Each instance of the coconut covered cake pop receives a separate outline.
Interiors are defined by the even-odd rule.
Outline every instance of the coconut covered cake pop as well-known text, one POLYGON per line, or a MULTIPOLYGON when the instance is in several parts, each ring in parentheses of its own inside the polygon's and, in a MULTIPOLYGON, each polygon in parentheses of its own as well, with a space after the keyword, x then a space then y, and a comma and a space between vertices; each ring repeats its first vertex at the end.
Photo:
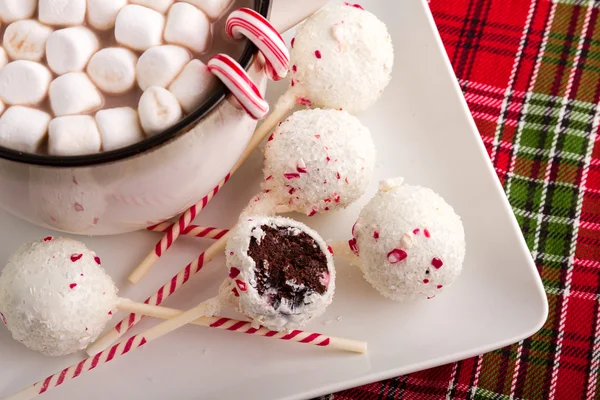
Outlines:
POLYGON ((241 312, 251 318, 257 323, 270 329, 280 331, 298 328, 324 313, 327 306, 332 302, 335 289, 335 270, 330 249, 321 237, 314 231, 301 223, 283 217, 254 217, 241 220, 233 232, 226 249, 227 266, 229 270, 229 283, 222 288, 227 294, 231 293, 241 312))
POLYGON ((292 44, 290 55, 293 62, 291 69, 293 89, 299 102, 318 107, 325 107, 345 110, 353 114, 363 111, 371 106, 379 97, 390 81, 394 62, 394 52, 391 38, 384 23, 371 13, 354 4, 342 3, 327 8, 315 14, 299 27, 292 44))
POLYGON ((353 229, 354 238, 350 242, 350 247, 360 259, 360 265, 366 280, 385 297, 398 301, 431 298, 455 281, 461 272, 466 249, 464 228, 461 219, 444 199, 430 189, 422 187, 405 185, 402 178, 398 178, 381 182, 379 191, 375 196, 363 209, 353 229))
POLYGON ((49 356, 61 356, 70 354, 86 348, 88 344, 94 341, 102 331, 116 309, 117 299, 117 289, 111 279, 100 266, 100 258, 81 243, 70 239, 48 237, 42 240, 22 245, 10 258, 0 277, 0 316, 15 339, 31 349, 49 356))
POLYGON ((273 202, 278 206, 284 206, 290 211, 295 211, 312 216, 317 213, 338 210, 346 207, 363 195, 371 179, 375 164, 375 148, 369 130, 361 124, 357 118, 343 111, 314 109, 296 112, 276 128, 266 145, 264 167, 265 180, 262 186, 264 200, 267 206, 262 209, 273 209, 273 202))

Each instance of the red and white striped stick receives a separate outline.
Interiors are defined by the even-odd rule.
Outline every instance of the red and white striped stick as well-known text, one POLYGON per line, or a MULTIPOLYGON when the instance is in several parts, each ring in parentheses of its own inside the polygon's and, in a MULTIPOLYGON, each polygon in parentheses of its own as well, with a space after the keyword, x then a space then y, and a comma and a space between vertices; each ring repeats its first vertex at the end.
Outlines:
POLYGON ((269 113, 269 106, 257 87, 244 69, 231 57, 225 54, 218 54, 210 59, 207 65, 209 70, 221 80, 251 117, 258 120, 263 118, 269 113))
MULTIPOLYGON (((193 321, 194 324, 217 329, 277 339, 311 345, 364 354, 367 349, 367 343, 359 341, 296 330, 289 332, 282 332, 272 331, 264 327, 254 328, 250 322, 218 317, 203 317, 193 321)), ((130 352, 159 337, 147 338, 142 335, 136 335, 78 363, 64 369, 58 373, 52 375, 5 399, 6 400, 30 400, 79 376, 130 352)), ((181 310, 162 308, 167 314, 173 317, 182 314, 181 310)))
MULTIPOLYGON (((180 235, 200 238, 213 239, 217 240, 221 238, 228 233, 228 229, 223 229, 212 227, 206 227, 194 225, 190 225, 182 231, 180 235)), ((173 229, 174 225, 168 222, 158 224, 149 227, 145 229, 152 232, 164 233, 168 233, 173 229)))
POLYGON ((181 234, 192 222, 196 217, 209 203, 229 180, 232 174, 228 174, 211 192, 181 215, 179 219, 154 247, 154 248, 136 268, 128 279, 133 283, 138 283, 151 267, 173 244, 181 234))
POLYGON ((290 60, 289 51, 283 39, 277 30, 261 15, 252 9, 246 8, 241 8, 232 12, 228 18, 226 24, 226 33, 231 37, 235 39, 246 37, 257 46, 265 58, 267 63, 267 73, 270 79, 277 81, 286 77, 289 69, 290 60))

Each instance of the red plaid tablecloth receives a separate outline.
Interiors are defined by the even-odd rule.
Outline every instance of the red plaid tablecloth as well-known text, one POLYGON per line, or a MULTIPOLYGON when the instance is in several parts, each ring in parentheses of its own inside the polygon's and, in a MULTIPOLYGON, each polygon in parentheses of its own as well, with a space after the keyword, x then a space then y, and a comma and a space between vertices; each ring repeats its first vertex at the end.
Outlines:
POLYGON ((543 280, 550 306, 549 317, 544 327, 531 338, 509 347, 468 360, 331 395, 334 400, 354 399, 600 399, 600 199, 600 0, 430 0, 430 6, 450 59, 494 166, 507 194, 543 280))

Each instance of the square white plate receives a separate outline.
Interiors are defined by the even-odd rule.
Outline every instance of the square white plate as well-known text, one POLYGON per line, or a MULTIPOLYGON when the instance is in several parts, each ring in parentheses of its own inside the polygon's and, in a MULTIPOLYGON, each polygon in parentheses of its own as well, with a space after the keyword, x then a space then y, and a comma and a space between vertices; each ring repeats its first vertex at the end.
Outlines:
MULTIPOLYGON (((307 398, 447 363, 499 348, 529 336, 539 329, 547 317, 547 303, 538 275, 501 187, 497 179, 452 72, 425 0, 382 1, 364 0, 363 5, 387 23, 394 40, 397 55, 394 78, 380 103, 360 118, 372 130, 379 153, 378 179, 404 175, 408 183, 426 185, 441 193, 463 218, 467 236, 467 256, 463 275, 456 284, 434 300, 408 305, 397 304, 380 297, 362 278, 358 271, 338 262, 338 289, 334 303, 324 317, 308 326, 309 330, 369 341, 369 355, 346 354, 314 347, 189 326, 46 394, 44 398, 131 399, 294 399, 307 398)), ((142 300, 193 259, 208 242, 185 238, 179 242, 137 288, 126 285, 126 276, 159 237, 154 233, 140 232, 119 237, 84 238, 85 242, 102 256, 103 263, 121 289, 121 296, 142 300)), ((80 360, 81 355, 58 359, 43 358, 13 342, 6 330, 0 329, 0 396, 4 396, 80 360)), ((248 199, 259 189, 261 161, 258 153, 199 218, 199 223, 231 226, 248 199)), ((186 309, 215 294, 225 274, 221 260, 217 260, 165 304, 186 309)), ((23 223, 0 212, 0 260, 4 260, 21 242, 41 238, 49 232, 23 223)), ((374 181, 368 197, 352 208, 335 215, 305 219, 327 239, 347 239, 360 208, 377 189, 374 181)), ((273 86, 271 100, 286 87, 284 83, 273 86)), ((148 320, 137 326, 136 332, 153 322, 148 320)))

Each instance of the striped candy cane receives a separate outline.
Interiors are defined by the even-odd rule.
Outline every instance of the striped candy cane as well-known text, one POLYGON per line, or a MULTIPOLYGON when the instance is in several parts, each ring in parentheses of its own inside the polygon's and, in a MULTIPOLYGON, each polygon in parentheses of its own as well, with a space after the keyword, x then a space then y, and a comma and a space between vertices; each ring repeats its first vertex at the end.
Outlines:
MULTIPOLYGON (((191 225, 184 229, 181 233, 181 235, 200 238, 214 239, 218 239, 222 238, 229 230, 212 227, 206 227, 191 225)), ((173 228, 174 225, 168 222, 158 224, 149 227, 145 229, 152 232, 166 233, 170 232, 173 228)))
POLYGON ((241 8, 232 12, 228 18, 226 24, 226 33, 231 37, 235 39, 246 37, 253 43, 254 43, 264 56, 267 63, 267 73, 270 78, 275 81, 280 80, 286 77, 289 69, 290 58, 288 49, 283 39, 277 30, 261 15, 252 9, 246 8, 241 8))
POLYGON ((177 239, 190 225, 200 211, 202 211, 230 179, 231 174, 227 174, 227 176, 207 195, 186 211, 172 227, 166 233, 154 248, 136 268, 128 278, 133 283, 138 283, 151 267, 173 244, 177 239))
POLYGON ((264 99, 259 90, 243 68, 231 57, 225 54, 218 54, 208 61, 208 69, 221 80, 251 117, 258 120, 263 118, 269 113, 269 105, 264 99))

